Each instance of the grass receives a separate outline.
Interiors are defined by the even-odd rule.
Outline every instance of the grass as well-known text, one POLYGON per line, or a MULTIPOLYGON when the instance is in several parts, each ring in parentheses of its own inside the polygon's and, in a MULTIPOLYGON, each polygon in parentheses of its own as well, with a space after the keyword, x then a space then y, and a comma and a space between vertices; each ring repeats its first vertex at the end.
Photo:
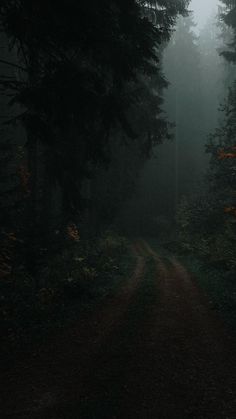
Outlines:
POLYGON ((216 309, 230 326, 236 332, 236 278, 230 278, 225 272, 218 270, 213 267, 206 266, 198 259, 192 256, 185 256, 181 255, 179 258, 182 262, 194 276, 197 282, 204 291, 210 300, 212 305, 214 309, 216 309))
POLYGON ((188 270, 193 274, 196 281, 203 290, 209 299, 213 308, 220 313, 220 314, 233 330, 236 331, 236 276, 234 273, 228 274, 224 271, 217 269, 213 266, 208 266, 199 259, 191 255, 179 253, 178 252, 176 244, 171 251, 165 248, 165 243, 163 244, 156 239, 151 238, 147 240, 155 251, 168 263, 168 257, 171 255, 179 259, 188 270))

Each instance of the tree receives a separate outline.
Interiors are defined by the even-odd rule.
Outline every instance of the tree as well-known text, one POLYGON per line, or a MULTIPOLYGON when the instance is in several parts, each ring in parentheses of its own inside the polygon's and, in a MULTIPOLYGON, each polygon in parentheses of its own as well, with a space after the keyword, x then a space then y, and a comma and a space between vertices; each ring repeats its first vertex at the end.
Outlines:
POLYGON ((222 2, 225 6, 226 7, 222 9, 222 19, 225 24, 232 30, 232 39, 230 35, 230 39, 231 38, 229 43, 227 43, 227 49, 223 52, 222 53, 227 60, 232 62, 236 62, 236 48, 235 50, 236 44, 236 4, 235 0, 221 0, 222 2))
MULTIPOLYGON (((121 138, 138 142, 145 133, 145 150, 148 155, 154 143, 159 142, 166 134, 167 123, 160 116, 160 97, 159 90, 164 84, 160 66, 162 46, 169 36, 178 13, 183 13, 188 2, 183 0, 148 2, 131 0, 124 2, 120 0, 96 2, 58 1, 2 0, 0 7, 0 20, 1 26, 18 52, 17 63, 9 63, 19 70, 16 79, 10 77, 1 79, 2 88, 12 96, 12 102, 18 102, 22 111, 17 120, 24 125, 27 135, 26 149, 28 158, 27 169, 29 173, 28 220, 28 250, 33 249, 40 242, 42 248, 47 247, 50 232, 55 229, 54 211, 58 214, 56 224, 60 227, 77 220, 84 203, 82 193, 84 180, 91 178, 94 167, 109 163, 112 142, 118 131, 121 138), (154 80, 158 80, 158 88, 153 88, 154 80), (155 16, 155 21, 150 21, 150 15, 155 16), (137 127, 137 118, 143 119, 137 127)), ((35 257, 31 254, 29 258, 34 266, 35 257)))
POLYGON ((149 215, 153 219, 158 216, 166 216, 173 222, 177 206, 183 195, 192 195, 196 189, 196 184, 200 178, 201 170, 199 166, 199 155, 204 155, 203 142, 201 144, 201 132, 199 126, 199 120, 201 116, 201 90, 200 67, 200 56, 196 36, 194 32, 194 23, 192 17, 179 17, 175 30, 163 54, 163 71, 169 83, 168 87, 164 92, 164 107, 168 120, 173 123, 169 130, 172 135, 173 141, 167 142, 159 147, 155 148, 155 157, 146 165, 139 192, 139 205, 135 207, 144 213, 149 215), (141 200, 146 204, 140 204, 141 200))
MULTIPOLYGON (((188 214, 189 224, 185 230, 188 231, 188 244, 203 257, 207 263, 211 262, 217 267, 232 271, 235 276, 236 262, 235 254, 236 236, 236 218, 235 201, 236 191, 235 187, 236 183, 236 103, 236 84, 235 80, 228 91, 228 95, 221 109, 223 117, 220 120, 218 126, 215 130, 209 137, 207 145, 207 151, 210 156, 210 166, 208 176, 208 189, 207 194, 204 198, 204 205, 194 203, 188 208, 185 207, 185 215, 188 214)), ((224 1, 226 8, 224 8, 222 18, 225 23, 230 26, 233 32, 233 36, 230 45, 225 45, 225 51, 220 53, 228 60, 233 63, 235 62, 235 55, 236 7, 236 2, 224 1)), ((226 34, 225 27, 221 25, 226 34)))

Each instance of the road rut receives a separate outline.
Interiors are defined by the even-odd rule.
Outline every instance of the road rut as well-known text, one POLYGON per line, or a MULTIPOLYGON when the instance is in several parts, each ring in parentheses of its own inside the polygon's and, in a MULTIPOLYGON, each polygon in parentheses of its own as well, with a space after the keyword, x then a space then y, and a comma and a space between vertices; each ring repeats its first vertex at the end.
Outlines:
POLYGON ((219 318, 212 310, 206 299, 182 264, 175 257, 163 258, 143 240, 137 240, 133 247, 137 260, 135 272, 128 282, 118 291, 116 296, 109 298, 89 316, 83 319, 71 330, 66 331, 59 337, 54 337, 42 346, 36 356, 21 363, 2 377, 2 418, 99 419, 130 419, 135 418, 146 419, 236 419, 236 374, 235 341, 219 318), (14 393, 14 399, 8 396, 14 393))

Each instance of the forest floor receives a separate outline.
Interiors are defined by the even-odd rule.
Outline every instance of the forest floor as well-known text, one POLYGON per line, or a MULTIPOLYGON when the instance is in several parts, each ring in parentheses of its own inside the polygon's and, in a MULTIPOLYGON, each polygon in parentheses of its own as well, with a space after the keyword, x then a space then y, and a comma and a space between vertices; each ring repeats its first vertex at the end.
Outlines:
POLYGON ((97 305, 92 312, 83 315, 74 326, 58 334, 53 334, 25 360, 21 359, 9 368, 1 367, 1 419, 9 418, 76 419, 127 419, 131 418, 150 419, 200 418, 205 419, 236 419, 236 347, 235 340, 212 308, 192 277, 175 257, 161 257, 146 241, 137 240, 133 246, 137 261, 134 273, 116 292, 97 305))

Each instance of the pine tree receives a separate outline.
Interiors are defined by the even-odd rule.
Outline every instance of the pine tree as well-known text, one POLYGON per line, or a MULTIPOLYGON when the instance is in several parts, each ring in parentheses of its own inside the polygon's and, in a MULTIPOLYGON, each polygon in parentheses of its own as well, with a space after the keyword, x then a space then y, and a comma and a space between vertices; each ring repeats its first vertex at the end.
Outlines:
POLYGON ((232 62, 236 62, 236 1, 234 0, 222 0, 222 3, 226 6, 223 10, 222 17, 223 21, 228 27, 232 29, 233 34, 232 38, 227 46, 227 50, 226 50, 222 53, 225 57, 228 60, 232 62))
MULTIPOLYGON (((204 257, 207 263, 212 262, 215 266, 225 270, 232 270, 235 274, 236 264, 235 252, 236 238, 236 224, 235 220, 236 212, 236 106, 236 84, 234 81, 221 110, 222 116, 216 129, 209 137, 207 147, 207 151, 210 156, 210 166, 208 175, 209 187, 207 194, 204 198, 204 205, 202 203, 192 205, 192 208, 185 209, 189 215, 190 222, 188 229, 190 233, 189 239, 199 254, 204 257)), ((235 2, 224 1, 226 7, 223 11, 223 21, 232 28, 234 35, 233 40, 230 44, 225 46, 225 52, 221 53, 226 59, 233 63, 235 60, 235 40, 236 21, 235 16, 236 6, 235 2)), ((223 26, 224 33, 225 35, 225 27, 223 26)))
MULTIPOLYGON (((159 80, 158 87, 164 83, 160 68, 162 45, 168 38, 178 13, 183 13, 188 2, 184 0, 149 2, 130 0, 125 2, 118 0, 111 2, 107 0, 84 2, 59 0, 56 4, 54 1, 2 0, 0 7, 0 21, 3 29, 18 52, 18 62, 14 65, 18 70, 18 77, 13 80, 9 77, 0 81, 7 94, 13 95, 13 102, 17 102, 23 110, 18 119, 24 126, 28 137, 26 145, 28 158, 29 185, 28 210, 29 250, 35 247, 32 243, 41 243, 40 247, 47 247, 47 233, 55 228, 53 221, 53 212, 60 207, 58 225, 63 226, 77 219, 82 206, 82 189, 84 181, 91 177, 91 167, 106 164, 109 159, 109 151, 112 144, 113 132, 117 131, 130 140, 137 140, 145 131, 146 147, 149 152, 153 144, 165 135, 166 123, 160 116, 160 99, 158 93, 152 88, 155 77, 159 80), (137 117, 145 114, 142 124, 137 127, 137 117), (151 22, 150 13, 155 15, 155 21, 151 22)), ((29 259, 34 263, 34 258, 31 254, 29 259)))

